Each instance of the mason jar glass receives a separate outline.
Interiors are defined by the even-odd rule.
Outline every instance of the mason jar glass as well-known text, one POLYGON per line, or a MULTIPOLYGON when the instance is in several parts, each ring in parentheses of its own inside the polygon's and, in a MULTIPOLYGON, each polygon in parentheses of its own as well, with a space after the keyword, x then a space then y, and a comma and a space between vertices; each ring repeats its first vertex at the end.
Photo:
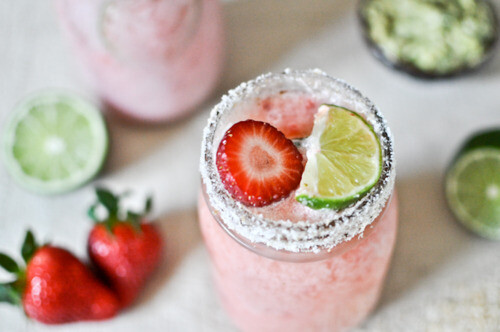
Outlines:
POLYGON ((196 106, 206 98, 216 85, 222 68, 224 53, 224 39, 220 3, 216 0, 87 0, 83 1, 65 0, 55 0, 56 6, 64 33, 69 39, 77 57, 80 58, 85 76, 109 109, 129 118, 145 122, 172 121, 194 110, 196 106))
POLYGON ((287 70, 282 73, 263 75, 228 92, 213 109, 203 134, 201 162, 202 189, 199 198, 199 221, 205 243, 211 258, 214 280, 223 306, 238 328, 244 331, 342 331, 363 321, 375 306, 379 297, 395 243, 397 224, 397 200, 394 194, 395 169, 392 136, 382 115, 372 102, 351 86, 318 70, 297 71, 287 70), (224 188, 217 171, 215 161, 217 148, 224 133, 235 122, 252 119, 269 122, 289 136, 309 135, 315 111, 322 103, 335 104, 353 110, 364 117, 372 125, 381 144, 383 157, 383 171, 377 184, 365 196, 342 210, 312 210, 295 201, 292 197, 263 208, 247 207, 234 200, 224 188))

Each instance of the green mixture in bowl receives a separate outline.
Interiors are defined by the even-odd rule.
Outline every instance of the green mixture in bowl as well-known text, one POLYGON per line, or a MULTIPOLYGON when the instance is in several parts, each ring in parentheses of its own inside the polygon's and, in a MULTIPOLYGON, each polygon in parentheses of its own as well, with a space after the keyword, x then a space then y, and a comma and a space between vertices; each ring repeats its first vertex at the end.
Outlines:
POLYGON ((362 2, 361 15, 366 31, 367 38, 376 46, 385 58, 394 64, 400 64, 424 74, 430 74, 436 76, 445 76, 458 71, 472 68, 482 63, 493 45, 497 37, 496 18, 490 4, 481 0, 366 0, 362 2))

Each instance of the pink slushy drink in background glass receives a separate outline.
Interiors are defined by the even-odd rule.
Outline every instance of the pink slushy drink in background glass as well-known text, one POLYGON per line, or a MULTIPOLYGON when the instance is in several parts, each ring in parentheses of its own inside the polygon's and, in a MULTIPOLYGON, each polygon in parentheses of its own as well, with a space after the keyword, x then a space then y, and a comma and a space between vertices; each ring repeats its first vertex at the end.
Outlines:
POLYGON ((199 220, 204 239, 212 261, 214 280, 223 306, 238 328, 244 331, 342 331, 361 323, 375 306, 380 294, 395 243, 397 224, 397 199, 393 194, 395 171, 392 137, 383 117, 371 101, 345 82, 332 78, 319 70, 297 71, 287 70, 279 74, 267 74, 231 90, 213 110, 204 132, 201 161, 202 191, 199 200, 199 220), (372 126, 382 149, 382 172, 379 180, 367 194, 352 204, 339 210, 325 209, 314 210, 296 201, 294 194, 264 207, 249 206, 236 201, 225 188, 216 166, 218 147, 226 131, 235 123, 249 119, 264 121, 274 126, 290 139, 305 137, 311 134, 315 114, 321 104, 336 104, 358 113, 372 126))
POLYGON ((222 67, 224 52, 224 43, 221 10, 218 0, 55 0, 61 23, 73 47, 83 63, 83 69, 88 79, 107 106, 127 117, 146 122, 172 121, 191 111, 208 96, 215 86, 222 67))

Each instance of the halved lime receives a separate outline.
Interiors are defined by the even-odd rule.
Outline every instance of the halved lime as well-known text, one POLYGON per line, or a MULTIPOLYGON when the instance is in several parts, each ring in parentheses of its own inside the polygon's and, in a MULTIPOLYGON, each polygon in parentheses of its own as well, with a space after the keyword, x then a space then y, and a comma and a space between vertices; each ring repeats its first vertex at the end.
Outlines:
POLYGON ((51 194, 60 193, 74 189, 85 183, 97 174, 103 164, 107 153, 108 143, 108 137, 106 127, 102 115, 94 106, 78 97, 67 93, 41 93, 24 101, 16 107, 4 130, 3 145, 3 157, 6 167, 13 178, 19 182, 22 186, 32 191, 45 194, 51 194))
POLYGON ((314 209, 327 208, 340 209, 357 200, 365 194, 376 184, 380 177, 382 168, 382 155, 379 141, 371 126, 366 120, 356 113, 347 109, 333 105, 321 105, 316 116, 312 133, 306 142, 307 152, 307 161, 299 188, 296 193, 296 200, 314 209))
POLYGON ((500 240, 500 130, 494 130, 475 135, 465 144, 458 154, 447 173, 445 184, 446 196, 450 208, 456 217, 465 227, 479 235, 487 238, 500 240))

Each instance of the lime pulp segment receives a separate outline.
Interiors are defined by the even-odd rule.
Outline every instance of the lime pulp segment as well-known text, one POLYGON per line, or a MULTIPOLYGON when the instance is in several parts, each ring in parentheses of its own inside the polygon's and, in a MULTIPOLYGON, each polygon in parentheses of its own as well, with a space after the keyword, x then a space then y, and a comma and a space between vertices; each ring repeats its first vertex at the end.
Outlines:
POLYGON ((500 149, 491 147, 484 147, 471 150, 466 152, 458 158, 447 174, 446 181, 446 194, 449 205, 452 211, 460 222, 467 228, 484 237, 492 239, 500 239, 500 149))
POLYGON ((340 209, 356 201, 370 190, 379 180, 382 168, 382 154, 379 140, 369 123, 357 113, 335 105, 321 105, 316 116, 313 131, 306 144, 307 148, 307 161, 299 188, 296 193, 296 200, 314 209, 327 208, 340 209))
POLYGON ((61 93, 45 93, 33 97, 20 104, 15 110, 5 129, 4 140, 4 161, 10 173, 21 185, 33 191, 46 194, 63 192, 76 188, 91 179, 100 169, 105 159, 108 143, 107 133, 104 121, 100 113, 94 106, 75 96, 61 93))

